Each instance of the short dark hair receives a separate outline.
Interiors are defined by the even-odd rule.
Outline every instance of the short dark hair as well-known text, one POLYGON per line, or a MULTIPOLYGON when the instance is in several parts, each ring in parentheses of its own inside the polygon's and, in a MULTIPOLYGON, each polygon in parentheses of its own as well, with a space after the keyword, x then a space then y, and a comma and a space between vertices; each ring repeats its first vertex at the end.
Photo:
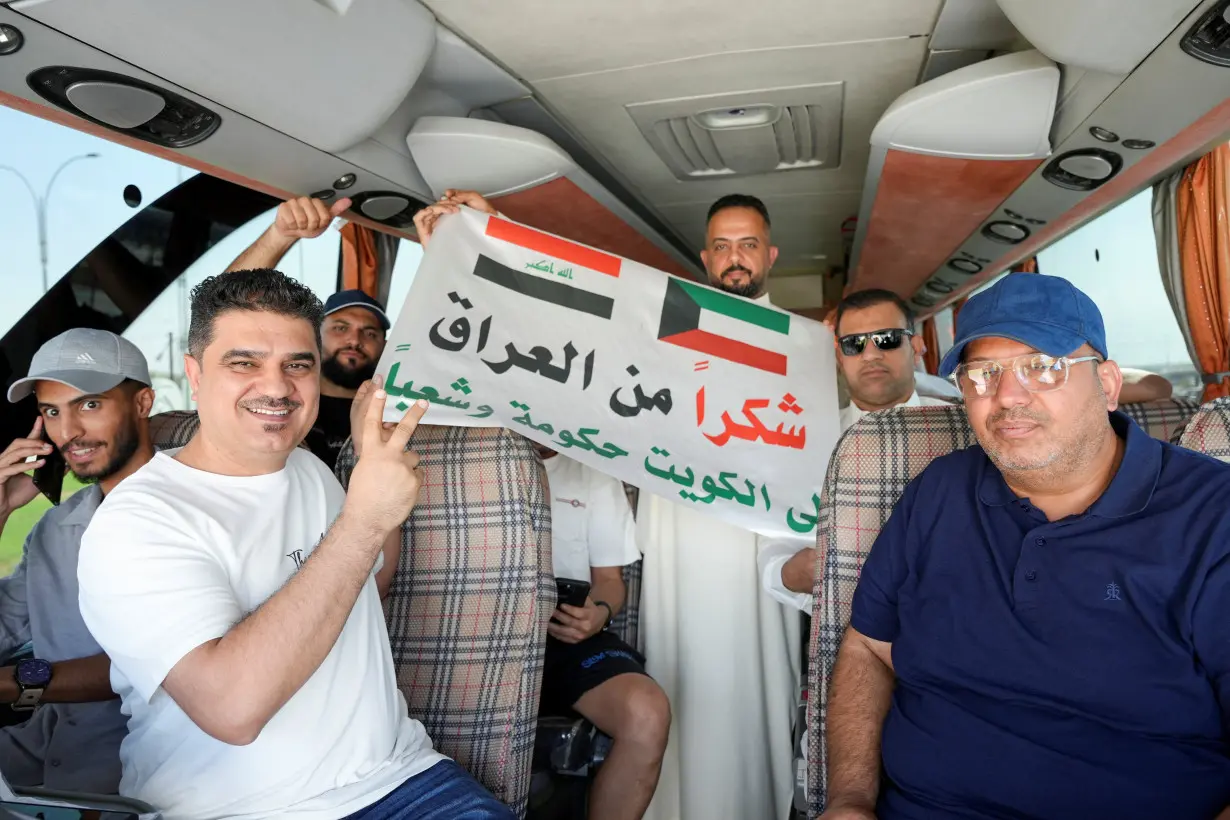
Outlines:
POLYGON ((736 193, 725 195, 712 204, 707 215, 706 226, 718 212, 731 208, 747 208, 756 211, 763 218, 766 228, 771 228, 771 222, 767 208, 759 198, 749 195, 736 193))
POLYGON ((894 292, 884 289, 868 289, 855 292, 845 297, 837 307, 834 324, 834 331, 837 332, 843 315, 850 310, 859 310, 868 308, 881 304, 890 303, 896 306, 903 315, 906 329, 912 329, 916 320, 914 312, 902 298, 894 292))
POLYGON ((279 315, 308 321, 312 326, 318 350, 321 346, 320 327, 323 320, 323 306, 320 300, 307 286, 276 270, 270 269, 253 269, 228 272, 207 278, 194 288, 191 294, 191 315, 188 339, 189 352, 199 360, 207 346, 212 342, 214 321, 220 315, 231 310, 266 311, 279 315))

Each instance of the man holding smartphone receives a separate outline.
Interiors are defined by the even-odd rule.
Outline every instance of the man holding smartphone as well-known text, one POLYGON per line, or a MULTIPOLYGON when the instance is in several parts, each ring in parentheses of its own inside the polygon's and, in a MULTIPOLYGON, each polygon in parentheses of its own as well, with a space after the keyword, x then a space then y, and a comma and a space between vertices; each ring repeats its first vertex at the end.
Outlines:
POLYGON ((109 680, 110 662, 84 624, 78 604, 77 567, 82 535, 106 495, 154 456, 147 421, 154 399, 146 359, 132 343, 105 330, 73 329, 44 344, 34 356, 27 376, 8 388, 9 401, 18 402, 33 394, 40 413, 28 437, 16 439, 0 454, 0 532, 13 512, 34 500, 41 490, 57 503, 65 468, 89 485, 45 513, 27 537, 21 561, 11 575, 0 580, 0 652, 8 654, 32 641, 34 656, 0 668, 0 701, 30 719, 0 730, 0 769, 12 785, 115 794, 120 778, 119 746, 126 733, 126 722, 109 680))
POLYGON ((549 626, 543 678, 542 712, 558 714, 576 710, 613 739, 612 750, 599 771, 590 796, 589 818, 642 818, 656 787, 670 726, 670 703, 660 686, 645 673, 643 656, 606 628, 623 604, 626 591, 621 568, 640 559, 632 513, 621 482, 541 446, 536 446, 546 468, 552 504, 553 565, 561 600, 549 626))

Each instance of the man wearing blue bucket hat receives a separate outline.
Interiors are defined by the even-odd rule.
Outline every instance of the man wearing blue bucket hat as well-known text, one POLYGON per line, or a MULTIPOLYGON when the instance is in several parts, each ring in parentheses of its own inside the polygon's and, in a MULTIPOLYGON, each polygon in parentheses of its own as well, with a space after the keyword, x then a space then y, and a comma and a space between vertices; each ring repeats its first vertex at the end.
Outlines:
POLYGON ((827 722, 829 797, 826 818, 1155 818, 1209 820, 1230 807, 1230 624, 1230 466, 1151 438, 1117 409, 1122 375, 1108 354, 1101 314, 1089 298, 1063 278, 1014 273, 969 301, 959 315, 955 343, 940 367, 963 391, 968 418, 980 445, 939 458, 908 486, 869 554, 853 601, 851 627, 839 652, 827 722))

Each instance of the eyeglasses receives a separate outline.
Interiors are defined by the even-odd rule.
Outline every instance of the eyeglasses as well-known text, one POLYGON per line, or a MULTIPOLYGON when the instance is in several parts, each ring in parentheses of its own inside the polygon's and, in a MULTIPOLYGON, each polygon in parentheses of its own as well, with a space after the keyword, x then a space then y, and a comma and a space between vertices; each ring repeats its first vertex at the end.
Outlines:
POLYGON ((1056 358, 1043 354, 1034 353, 1022 355, 1003 362, 981 361, 959 365, 951 378, 954 384, 959 387, 967 398, 978 398, 996 395, 1004 371, 1011 370, 1023 388, 1032 393, 1048 392, 1060 389, 1067 383, 1071 366, 1079 363, 1102 360, 1097 355, 1073 358, 1063 357, 1056 358))
POLYGON ((914 335, 913 331, 901 328, 890 328, 868 333, 853 334, 840 337, 839 346, 842 353, 847 356, 857 356, 862 354, 870 339, 880 351, 889 351, 899 349, 905 339, 914 335))

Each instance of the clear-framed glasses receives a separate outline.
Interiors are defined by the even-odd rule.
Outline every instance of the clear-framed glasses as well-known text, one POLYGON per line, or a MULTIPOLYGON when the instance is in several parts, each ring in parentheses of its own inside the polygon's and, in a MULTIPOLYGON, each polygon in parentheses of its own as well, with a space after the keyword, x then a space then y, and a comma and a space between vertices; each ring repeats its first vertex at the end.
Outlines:
POLYGON ((1048 392, 1060 389, 1067 383, 1071 365, 1091 361, 1100 362, 1101 358, 1097 356, 1088 356, 1073 358, 1051 356, 1039 353, 1031 353, 1003 361, 978 361, 959 365, 951 379, 967 398, 978 398, 995 395, 1004 372, 1011 371, 1023 388, 1032 393, 1048 392))
POLYGON ((839 338, 839 347, 844 356, 857 356, 862 354, 869 340, 881 351, 889 351, 899 349, 906 338, 913 336, 913 331, 902 328, 889 328, 872 332, 846 335, 839 338))

